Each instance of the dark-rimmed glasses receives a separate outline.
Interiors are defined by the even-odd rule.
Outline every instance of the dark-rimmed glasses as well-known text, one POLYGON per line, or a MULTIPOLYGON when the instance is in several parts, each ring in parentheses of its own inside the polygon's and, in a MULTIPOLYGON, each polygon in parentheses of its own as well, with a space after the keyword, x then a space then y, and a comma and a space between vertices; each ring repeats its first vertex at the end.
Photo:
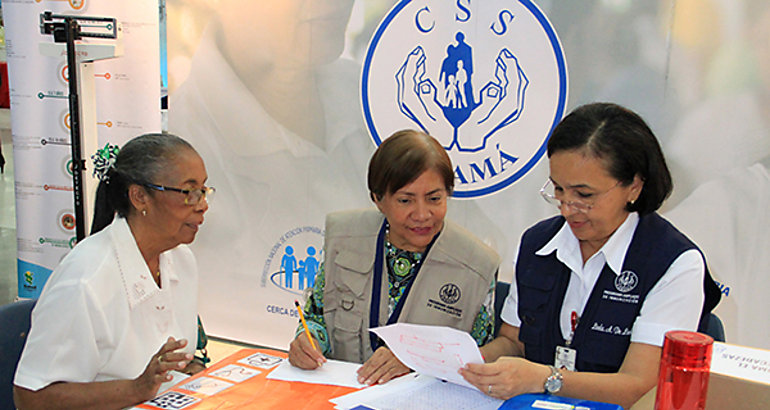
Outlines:
POLYGON ((144 185, 149 188, 159 191, 169 191, 181 193, 185 195, 184 204, 194 206, 200 203, 202 199, 206 199, 207 203, 211 202, 212 197, 217 190, 213 187, 207 187, 205 186, 199 189, 194 189, 190 190, 153 184, 149 183, 145 183, 144 185))

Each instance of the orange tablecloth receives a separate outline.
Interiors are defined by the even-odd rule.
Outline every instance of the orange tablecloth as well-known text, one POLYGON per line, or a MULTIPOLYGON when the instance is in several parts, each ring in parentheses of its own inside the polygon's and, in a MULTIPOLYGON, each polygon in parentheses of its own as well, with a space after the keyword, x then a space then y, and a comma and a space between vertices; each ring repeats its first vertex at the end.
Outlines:
MULTIPOLYGON (((179 393, 201 399, 196 403, 183 408, 184 410, 193 409, 197 410, 210 409, 215 409, 219 410, 252 408, 257 409, 331 409, 335 407, 327 400, 358 390, 353 388, 273 380, 265 378, 275 366, 265 369, 237 362, 258 352, 277 357, 286 358, 287 354, 283 352, 267 349, 243 349, 229 356, 202 372, 177 384, 168 391, 179 393), (260 370, 259 374, 210 396, 185 390, 179 387, 204 377, 208 377, 224 381, 228 381, 211 375, 217 371, 229 365, 236 365, 251 369, 260 370)), ((153 406, 147 402, 136 407, 156 410, 163 407, 153 406)))

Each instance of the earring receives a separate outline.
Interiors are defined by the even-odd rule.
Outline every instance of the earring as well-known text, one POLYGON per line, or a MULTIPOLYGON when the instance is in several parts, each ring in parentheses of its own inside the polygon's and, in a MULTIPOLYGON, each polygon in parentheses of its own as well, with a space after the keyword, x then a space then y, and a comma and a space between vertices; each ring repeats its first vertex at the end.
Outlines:
POLYGON ((146 216, 147 212, 146 214, 146 210, 143 209, 141 212, 143 216, 146 216))

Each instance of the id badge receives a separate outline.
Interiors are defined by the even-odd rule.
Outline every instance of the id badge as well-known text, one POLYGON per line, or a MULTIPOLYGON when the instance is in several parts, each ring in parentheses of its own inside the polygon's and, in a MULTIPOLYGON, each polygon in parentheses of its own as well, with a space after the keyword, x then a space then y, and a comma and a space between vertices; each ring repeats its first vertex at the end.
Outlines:
POLYGON ((576 358, 577 352, 576 350, 568 347, 560 346, 556 346, 554 367, 561 369, 565 369, 569 371, 575 371, 576 358))

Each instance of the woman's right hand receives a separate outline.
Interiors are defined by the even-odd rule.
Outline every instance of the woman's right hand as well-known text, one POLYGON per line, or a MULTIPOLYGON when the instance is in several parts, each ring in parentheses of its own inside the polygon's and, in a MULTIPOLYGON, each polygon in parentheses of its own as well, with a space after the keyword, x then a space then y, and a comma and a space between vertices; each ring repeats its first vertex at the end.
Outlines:
POLYGON ((136 388, 140 397, 146 397, 148 399, 155 397, 161 384, 168 381, 172 380, 172 376, 167 373, 171 370, 181 371, 186 368, 189 363, 193 358, 193 354, 177 351, 187 346, 187 340, 183 339, 177 340, 170 336, 157 353, 153 355, 142 374, 134 380, 136 388))
POLYGON ((532 362, 520 357, 501 357, 492 363, 478 364, 468 363, 459 372, 465 380, 475 386, 481 391, 493 397, 505 400, 521 394, 542 392, 545 381, 551 373, 550 369, 544 365, 532 362))
MULTIPOLYGON (((289 355, 289 362, 294 366, 302 369, 309 370, 316 369, 326 362, 326 359, 321 352, 315 349, 308 338, 308 336, 303 332, 298 335, 290 344, 289 355)), ((316 346, 318 345, 318 341, 314 341, 316 346)))

